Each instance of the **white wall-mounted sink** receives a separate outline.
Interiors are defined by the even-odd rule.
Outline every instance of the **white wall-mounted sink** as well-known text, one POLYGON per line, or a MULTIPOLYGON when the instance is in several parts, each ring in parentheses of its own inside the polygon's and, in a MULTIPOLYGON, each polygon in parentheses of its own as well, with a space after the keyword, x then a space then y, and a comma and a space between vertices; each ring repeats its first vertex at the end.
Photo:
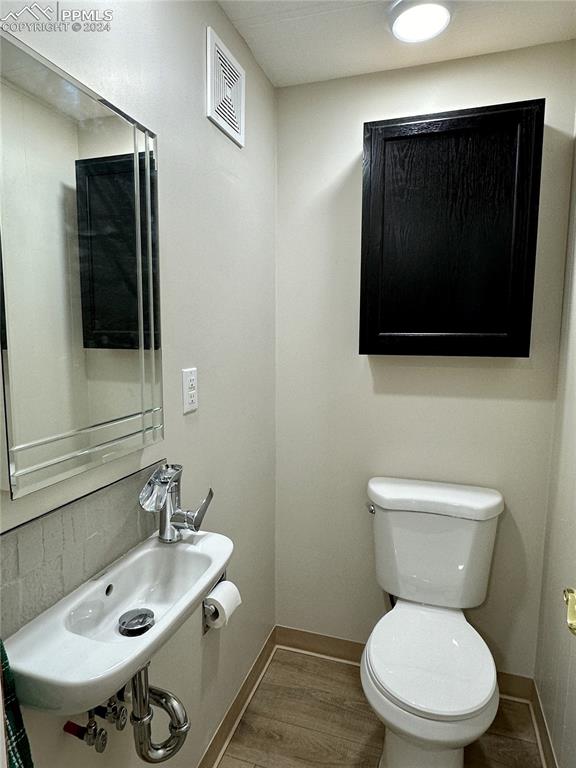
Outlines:
POLYGON ((66 715, 83 712, 107 701, 142 667, 196 609, 221 576, 232 555, 233 543, 221 534, 184 532, 181 542, 164 544, 154 535, 127 553, 110 566, 33 620, 8 639, 6 645, 21 704, 66 715), (143 634, 131 637, 120 634, 118 620, 129 609, 148 608, 154 612, 155 625, 143 634))

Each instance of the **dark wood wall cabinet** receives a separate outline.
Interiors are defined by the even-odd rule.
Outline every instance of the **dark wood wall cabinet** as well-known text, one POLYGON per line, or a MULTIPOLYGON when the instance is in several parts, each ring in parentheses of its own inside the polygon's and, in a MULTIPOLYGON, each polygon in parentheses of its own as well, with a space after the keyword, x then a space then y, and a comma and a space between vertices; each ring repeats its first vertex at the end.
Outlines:
POLYGON ((544 99, 364 124, 364 150, 360 354, 491 356, 529 357, 544 116, 544 99))

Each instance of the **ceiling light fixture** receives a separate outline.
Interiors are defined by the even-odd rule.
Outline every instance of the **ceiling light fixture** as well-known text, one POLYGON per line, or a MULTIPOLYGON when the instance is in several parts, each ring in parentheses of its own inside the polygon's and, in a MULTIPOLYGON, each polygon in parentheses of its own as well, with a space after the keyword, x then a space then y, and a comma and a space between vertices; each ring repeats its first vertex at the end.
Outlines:
POLYGON ((389 12, 390 24, 393 35, 403 42, 416 43, 431 39, 442 33, 448 25, 451 19, 451 14, 447 3, 433 2, 426 2, 422 0, 397 0, 392 5, 389 12))

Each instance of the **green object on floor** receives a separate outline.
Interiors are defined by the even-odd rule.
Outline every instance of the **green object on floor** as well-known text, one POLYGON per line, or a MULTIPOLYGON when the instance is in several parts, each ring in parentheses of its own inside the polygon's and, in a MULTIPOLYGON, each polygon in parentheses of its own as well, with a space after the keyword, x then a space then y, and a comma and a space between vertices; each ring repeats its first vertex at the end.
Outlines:
POLYGON ((25 730, 22 716, 16 693, 14 680, 2 640, 0 640, 0 654, 4 716, 4 724, 8 762, 8 768, 33 768, 34 764, 32 759, 29 741, 25 730))

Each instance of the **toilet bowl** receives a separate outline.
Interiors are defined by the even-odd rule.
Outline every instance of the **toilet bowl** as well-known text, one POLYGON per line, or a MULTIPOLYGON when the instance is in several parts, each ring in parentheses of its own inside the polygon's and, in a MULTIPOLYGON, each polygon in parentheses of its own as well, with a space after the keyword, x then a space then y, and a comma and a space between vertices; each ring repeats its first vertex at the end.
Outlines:
POLYGON ((382 588, 397 598, 394 608, 376 624, 365 647, 361 664, 362 687, 369 703, 387 729, 380 768, 462 768, 465 746, 479 738, 489 727, 497 712, 499 695, 494 661, 486 643, 466 619, 462 609, 477 606, 485 600, 498 516, 503 512, 503 499, 498 491, 479 487, 392 478, 373 478, 367 487, 374 519, 374 534, 377 580, 382 588))
POLYGON ((461 611, 417 604, 399 600, 394 608, 379 621, 368 640, 361 662, 361 676, 364 692, 372 708, 387 728, 381 768, 463 768, 463 747, 473 742, 486 731, 494 718, 498 705, 498 691, 494 661, 487 646, 478 634, 467 622, 461 611))

